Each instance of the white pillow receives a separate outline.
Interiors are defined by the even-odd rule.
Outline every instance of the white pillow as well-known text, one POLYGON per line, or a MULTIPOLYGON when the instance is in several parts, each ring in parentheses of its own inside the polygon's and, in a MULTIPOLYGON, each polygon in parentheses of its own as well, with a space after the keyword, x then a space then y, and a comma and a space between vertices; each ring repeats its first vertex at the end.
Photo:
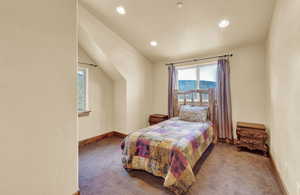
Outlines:
POLYGON ((208 111, 208 107, 200 106, 196 106, 184 105, 180 107, 179 119, 182 120, 193 122, 206 122, 207 120, 208 111))

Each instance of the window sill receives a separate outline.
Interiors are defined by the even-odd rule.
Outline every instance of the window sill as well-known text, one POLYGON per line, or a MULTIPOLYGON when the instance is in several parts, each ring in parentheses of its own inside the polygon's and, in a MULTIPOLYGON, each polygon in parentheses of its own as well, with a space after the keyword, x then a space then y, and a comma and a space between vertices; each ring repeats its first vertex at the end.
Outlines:
POLYGON ((78 112, 78 117, 82 117, 89 116, 91 111, 85 111, 81 112, 78 112))

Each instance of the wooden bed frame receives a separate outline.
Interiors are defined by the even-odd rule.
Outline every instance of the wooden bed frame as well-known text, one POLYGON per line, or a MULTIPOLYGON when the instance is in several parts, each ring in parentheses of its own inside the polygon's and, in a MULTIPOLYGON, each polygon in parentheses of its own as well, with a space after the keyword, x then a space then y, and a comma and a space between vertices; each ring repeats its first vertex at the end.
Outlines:
POLYGON ((174 99, 173 112, 174 110, 174 116, 178 116, 179 114, 180 107, 183 105, 203 106, 207 106, 208 108, 208 117, 211 122, 212 122, 214 130, 214 144, 216 141, 217 129, 217 125, 216 120, 217 122, 217 117, 216 112, 217 114, 216 97, 216 90, 214 89, 210 89, 206 90, 200 90, 180 91, 176 90, 173 97, 174 99))
MULTIPOLYGON (((213 125, 213 130, 214 132, 212 141, 206 149, 199 157, 199 159, 195 163, 192 168, 194 173, 199 168, 196 163, 200 162, 200 160, 203 154, 211 148, 210 146, 216 143, 216 132, 215 127, 216 117, 215 115, 216 111, 216 107, 215 90, 214 89, 211 89, 207 90, 194 90, 182 92, 183 91, 175 91, 175 92, 173 96, 174 100, 174 105, 173 110, 175 114, 175 116, 178 116, 180 107, 182 105, 204 106, 208 107, 208 116, 213 125)), ((125 153, 121 153, 127 158, 130 155, 135 156, 134 152, 130 154, 128 148, 128 150, 124 149, 126 146, 126 140, 123 140, 123 141, 121 145, 123 152, 125 151, 125 153)), ((129 139, 129 145, 131 141, 132 142, 136 145, 139 136, 135 136, 133 139, 129 139)), ((130 172, 136 168, 131 165, 130 164, 131 168, 127 168, 123 163, 124 168, 129 172, 130 172)), ((137 168, 137 170, 143 170, 147 172, 154 174, 151 170, 147 171, 147 167, 145 170, 142 165, 141 167, 143 168, 137 168)), ((166 153, 162 153, 158 152, 154 154, 160 155, 166 153)), ((146 132, 142 132, 138 135, 141 135, 146 132)), ((169 148, 171 152, 174 149, 170 148, 169 148)), ((162 149, 165 150, 169 150, 166 148, 162 149)), ((152 147, 159 147, 156 145, 152 147)), ((136 152, 136 147, 134 148, 135 152, 136 152)), ((172 191, 176 189, 174 187, 172 191)), ((125 163, 125 164, 129 162, 130 161, 126 162, 125 163)), ((173 147, 172 145, 169 146, 173 147)), ((159 150, 160 148, 156 149, 159 150)))

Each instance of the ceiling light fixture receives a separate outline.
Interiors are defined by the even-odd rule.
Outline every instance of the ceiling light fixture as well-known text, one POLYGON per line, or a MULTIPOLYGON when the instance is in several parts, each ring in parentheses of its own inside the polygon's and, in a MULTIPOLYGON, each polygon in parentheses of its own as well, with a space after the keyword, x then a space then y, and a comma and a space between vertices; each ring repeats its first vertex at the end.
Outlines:
POLYGON ((218 25, 220 28, 225 28, 229 26, 230 25, 230 21, 226 19, 224 19, 220 21, 218 25))
POLYGON ((117 12, 121 15, 127 14, 126 13, 126 11, 124 7, 122 6, 118 6, 116 9, 117 12))
POLYGON ((177 5, 178 8, 182 8, 183 6, 183 1, 178 1, 176 5, 177 5))
POLYGON ((150 44, 152 47, 155 47, 159 44, 155 41, 151 41, 150 44))

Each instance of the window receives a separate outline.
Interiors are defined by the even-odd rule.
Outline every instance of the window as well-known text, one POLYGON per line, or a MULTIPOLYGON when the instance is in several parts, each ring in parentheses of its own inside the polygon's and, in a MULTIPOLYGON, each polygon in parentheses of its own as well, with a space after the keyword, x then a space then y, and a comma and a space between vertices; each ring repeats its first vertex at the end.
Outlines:
POLYGON ((88 106, 87 91, 87 87, 88 69, 83 68, 79 68, 77 72, 77 111, 80 112, 84 112, 88 111, 88 106))
POLYGON ((217 74, 217 65, 215 64, 211 64, 207 65, 201 65, 190 67, 182 67, 177 68, 177 89, 181 91, 185 91, 199 89, 204 89, 215 88, 217 79, 216 80, 217 74))
MULTIPOLYGON (((195 66, 185 67, 179 67, 176 69, 177 79, 177 83, 176 88, 181 91, 186 91, 190 90, 203 89, 215 88, 217 83, 217 66, 216 62, 211 64, 199 65, 195 66)), ((179 97, 179 100, 183 100, 183 97, 179 97)), ((188 97, 189 100, 192 97, 188 97)), ((197 98, 199 97, 195 97, 193 98, 197 98)), ((206 99, 206 97, 203 98, 206 99)))
POLYGON ((201 66, 198 67, 199 71, 199 87, 200 85, 199 89, 205 89, 216 88, 217 80, 217 65, 215 64, 211 65, 201 66))

